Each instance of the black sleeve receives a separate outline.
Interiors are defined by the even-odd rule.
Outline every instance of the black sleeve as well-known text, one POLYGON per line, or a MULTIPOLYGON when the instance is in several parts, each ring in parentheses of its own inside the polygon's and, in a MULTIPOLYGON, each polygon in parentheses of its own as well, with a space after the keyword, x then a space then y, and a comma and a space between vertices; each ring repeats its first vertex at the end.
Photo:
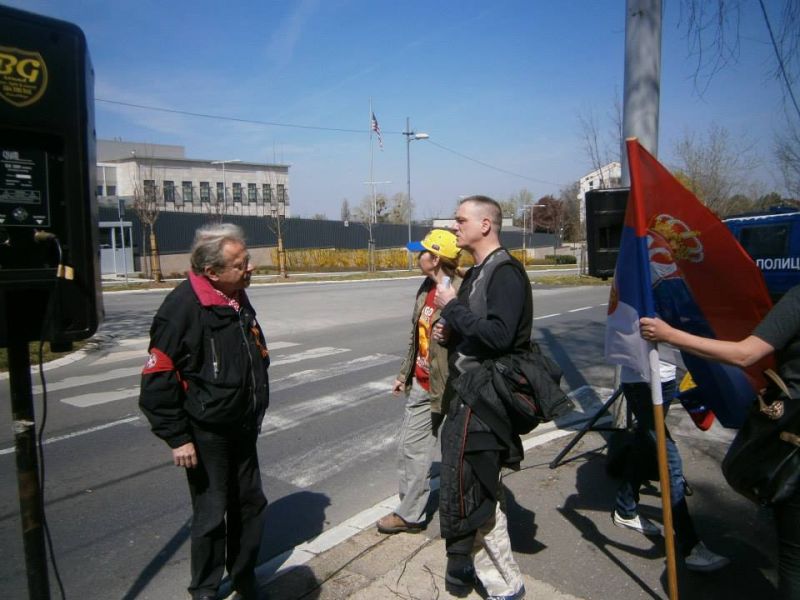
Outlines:
POLYGON ((764 318, 752 333, 778 350, 785 348, 800 332, 800 284, 789 290, 764 318))
POLYGON ((513 264, 504 264, 499 266, 493 275, 487 290, 487 318, 479 318, 471 312, 467 305, 458 300, 448 303, 443 310, 442 314, 449 326, 463 338, 471 342, 477 342, 493 351, 504 352, 512 349, 516 338, 518 325, 523 313, 527 282, 523 282, 521 275, 513 264))
POLYGON ((154 319, 150 331, 151 342, 149 347, 150 357, 142 373, 139 402, 140 408, 150 423, 153 433, 166 442, 172 449, 192 441, 188 416, 184 408, 185 394, 176 364, 183 364, 186 351, 185 309, 165 300, 154 319), (151 368, 157 357, 160 364, 155 368, 151 368), (155 351, 162 353, 166 358, 160 357, 155 351))

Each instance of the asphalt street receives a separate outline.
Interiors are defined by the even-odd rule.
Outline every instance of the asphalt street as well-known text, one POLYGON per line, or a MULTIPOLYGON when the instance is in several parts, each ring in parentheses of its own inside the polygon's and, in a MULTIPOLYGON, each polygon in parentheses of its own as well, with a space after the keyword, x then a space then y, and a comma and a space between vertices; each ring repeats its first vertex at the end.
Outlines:
MULTIPOLYGON (((259 443, 263 483, 270 502, 266 537, 260 558, 264 561, 316 536, 395 492, 394 447, 402 412, 402 401, 388 393, 408 340, 411 305, 420 278, 394 280, 254 286, 248 291, 267 335, 273 363, 270 370, 272 398, 259 443)), ((47 371, 48 420, 45 435, 46 508, 62 578, 70 598, 155 598, 169 588, 180 599, 188 572, 188 524, 191 513, 183 474, 172 466, 168 448, 152 435, 137 409, 138 375, 145 358, 150 320, 166 292, 105 293, 106 318, 90 350, 78 361, 47 371)), ((569 390, 596 389, 600 397, 610 387, 612 371, 601 359, 608 287, 548 288, 534 284, 535 338, 563 366, 569 390)), ((0 415, 0 578, 7 598, 27 597, 9 410, 0 415)), ((42 386, 34 376, 38 415, 42 386)), ((591 411, 596 405, 589 400, 583 410, 591 411)), ((8 399, 7 381, 0 392, 8 399)))

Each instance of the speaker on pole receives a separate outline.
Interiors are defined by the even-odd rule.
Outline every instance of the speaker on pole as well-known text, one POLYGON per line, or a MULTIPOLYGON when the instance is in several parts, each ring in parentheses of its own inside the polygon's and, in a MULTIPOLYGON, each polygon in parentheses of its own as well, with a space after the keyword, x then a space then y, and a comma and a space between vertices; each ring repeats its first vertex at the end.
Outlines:
POLYGON ((605 279, 613 276, 618 255, 628 196, 630 188, 614 188, 593 190, 586 193, 585 197, 588 270, 589 275, 605 279))

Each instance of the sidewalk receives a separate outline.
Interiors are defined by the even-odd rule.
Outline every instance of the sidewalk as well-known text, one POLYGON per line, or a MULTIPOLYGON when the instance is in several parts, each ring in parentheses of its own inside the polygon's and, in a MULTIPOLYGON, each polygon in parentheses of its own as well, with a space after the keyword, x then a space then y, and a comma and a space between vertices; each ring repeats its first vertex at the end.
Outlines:
MULTIPOLYGON (((617 484, 605 474, 604 438, 594 431, 583 438, 557 469, 551 470, 548 465, 571 437, 538 436, 542 443, 527 450, 521 471, 506 475, 509 527, 515 554, 525 578, 527 598, 603 600, 617 598, 668 598, 663 539, 654 540, 613 525, 610 516, 617 484)), ((258 568, 264 599, 428 599, 453 597, 444 589, 445 552, 435 512, 425 533, 383 536, 375 530, 373 522, 394 507, 392 498, 380 511, 378 506, 361 518, 362 531, 303 561, 295 554, 279 558, 258 568)), ((768 598, 774 597, 776 548, 770 515, 729 490, 718 468, 733 432, 714 427, 708 434, 698 431, 684 411, 678 407, 669 414, 669 425, 683 456, 685 473, 695 492, 688 500, 698 533, 710 548, 731 558, 732 564, 717 573, 700 574, 687 571, 678 557, 679 597, 686 599, 768 598)), ((642 513, 661 523, 661 506, 656 487, 642 490, 642 513)), ((481 598, 474 591, 467 598, 481 598)))

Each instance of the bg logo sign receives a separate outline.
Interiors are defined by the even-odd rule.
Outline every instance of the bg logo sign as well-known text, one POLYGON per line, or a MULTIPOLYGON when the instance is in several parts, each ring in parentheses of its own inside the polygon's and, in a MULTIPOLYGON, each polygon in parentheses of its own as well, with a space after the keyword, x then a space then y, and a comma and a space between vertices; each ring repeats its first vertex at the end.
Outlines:
POLYGON ((18 107, 24 107, 35 103, 41 98, 47 87, 48 77, 46 65, 40 53, 0 46, 0 98, 12 105, 18 107))

